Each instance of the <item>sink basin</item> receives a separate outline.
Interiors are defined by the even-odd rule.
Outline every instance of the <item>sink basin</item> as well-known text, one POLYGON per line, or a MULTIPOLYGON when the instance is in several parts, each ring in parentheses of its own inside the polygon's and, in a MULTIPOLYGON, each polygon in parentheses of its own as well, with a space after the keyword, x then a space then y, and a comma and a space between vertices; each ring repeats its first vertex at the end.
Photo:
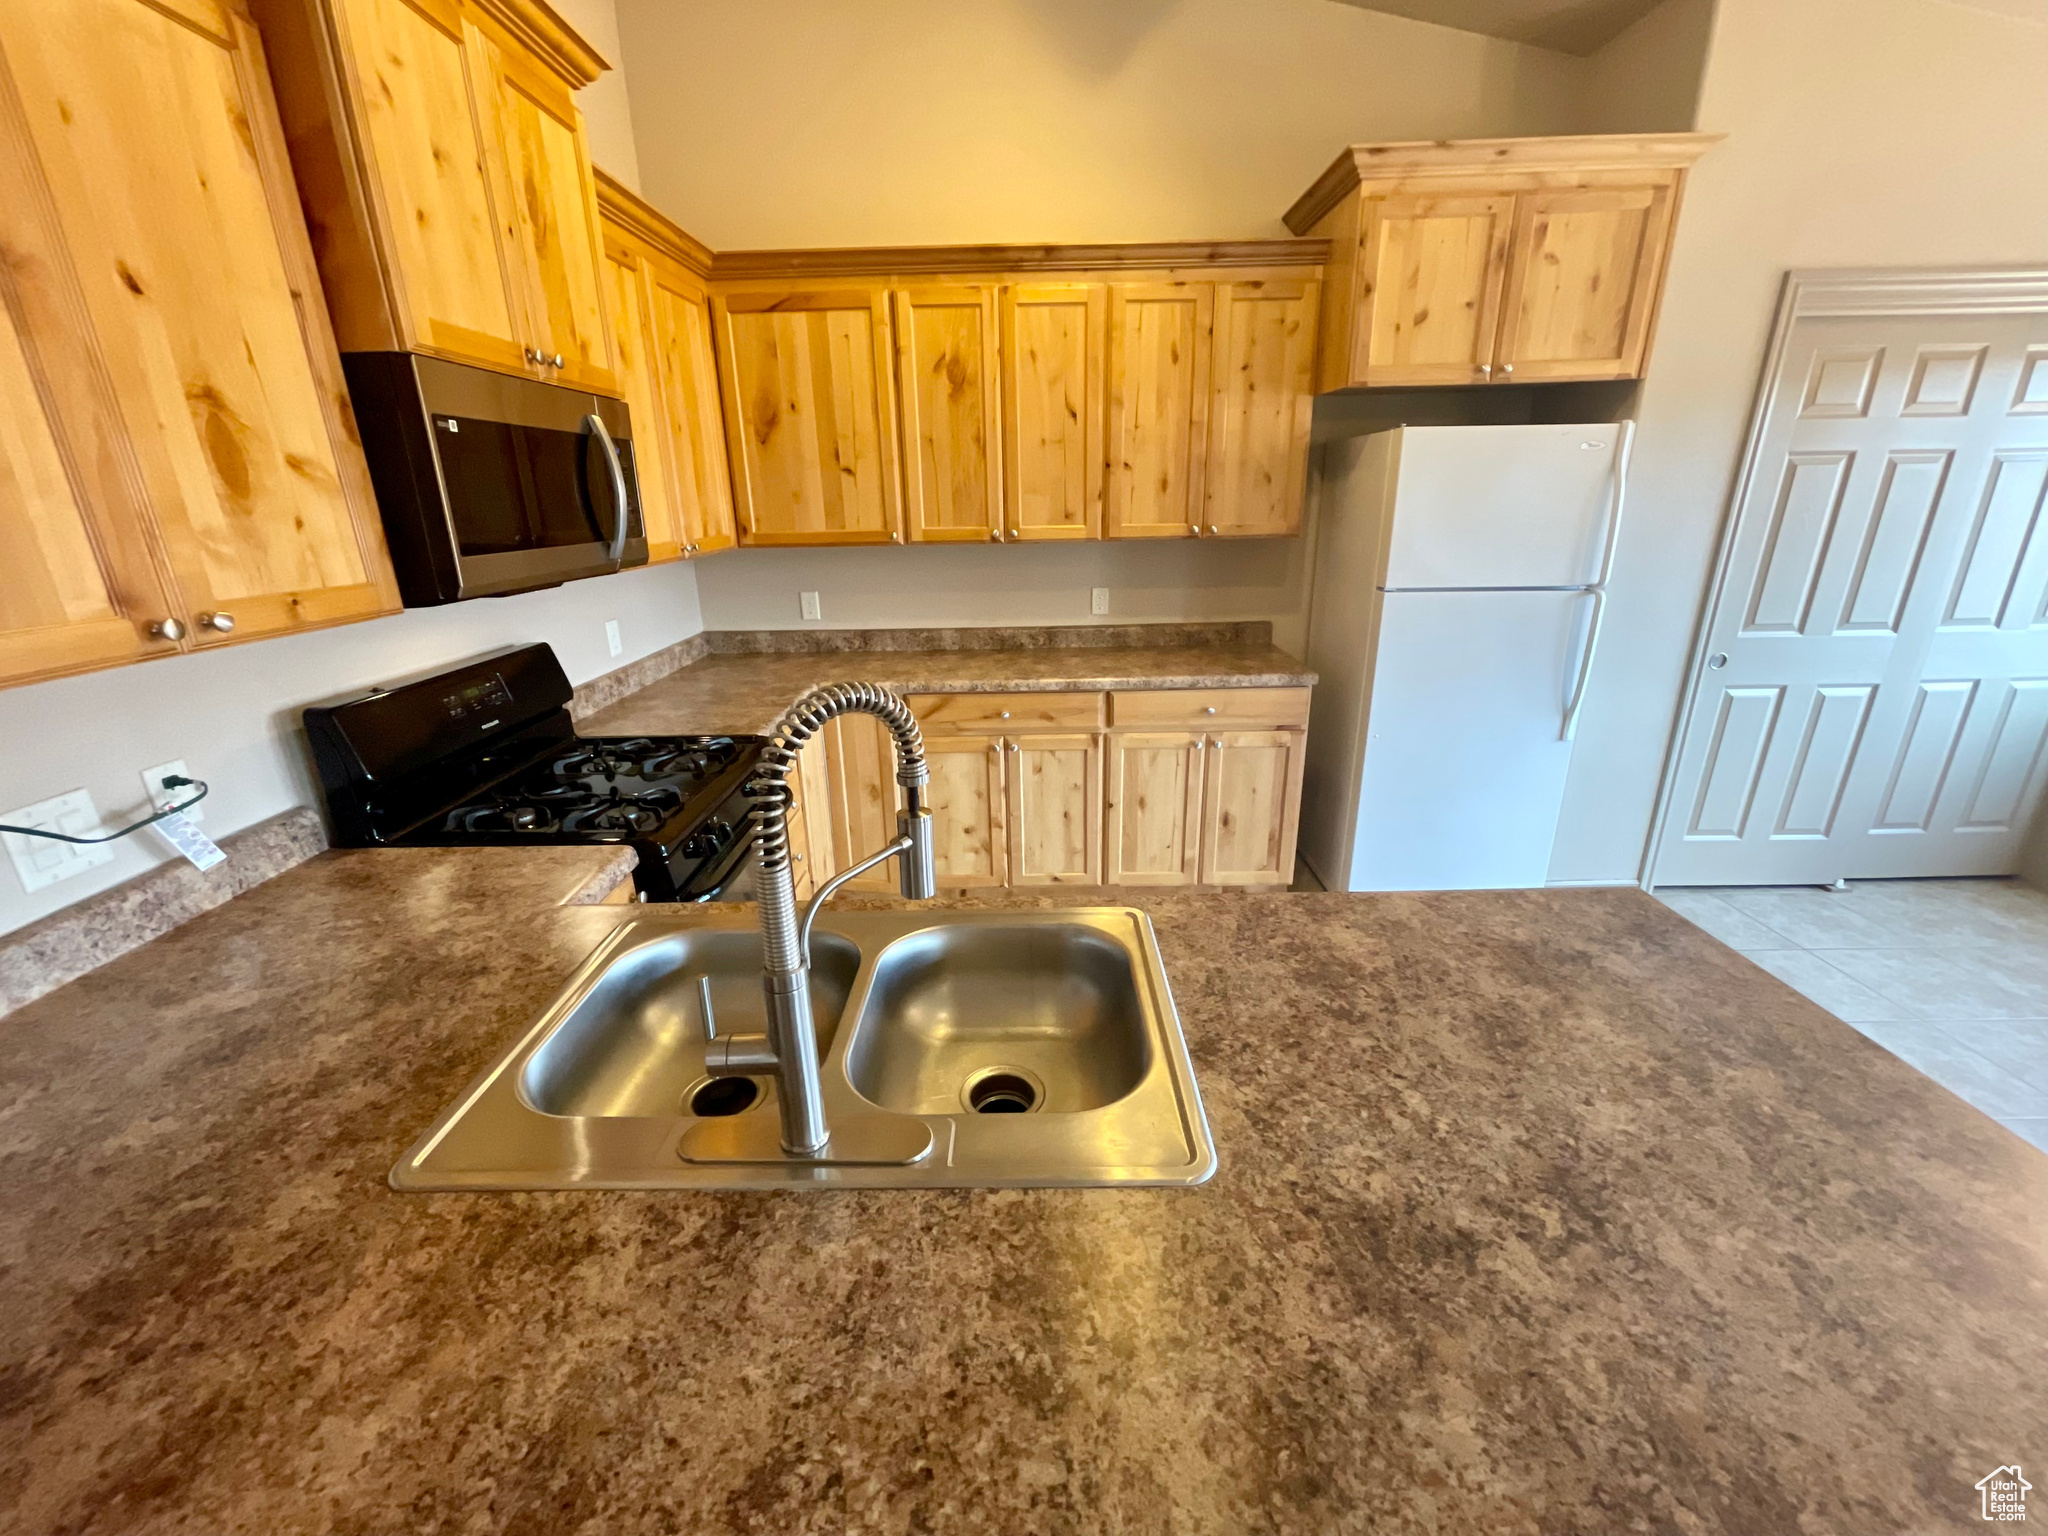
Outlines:
POLYGON ((1116 1103, 1140 1087, 1151 1058, 1150 1038, 1131 954, 1107 936, 1081 923, 939 925, 897 941, 878 955, 868 1003, 874 1018, 847 1052, 846 1073, 855 1090, 879 1107, 910 1114, 1081 1112, 1116 1103))
MULTIPOLYGON (((761 981, 761 945, 757 931, 697 929, 672 934, 627 951, 598 980, 525 1062, 518 1083, 525 1102, 546 1115, 586 1117, 660 1116, 686 1112, 685 1095, 707 1081, 699 978, 709 978, 715 1027, 723 1033, 760 1033, 768 1028, 761 981)), ((841 936, 823 932, 814 937, 810 990, 821 1051, 829 1049, 859 966, 860 950, 841 936)))
POLYGON ((800 1163, 779 1158, 774 1077, 711 1080, 706 1074, 700 979, 708 977, 718 1033, 754 1033, 765 1028, 756 930, 709 921, 701 907, 635 914, 597 948, 545 1012, 430 1127, 390 1174, 398 1190, 625 1188, 713 1189, 1198 1184, 1212 1175, 1217 1162, 1149 918, 1132 907, 932 914, 913 911, 831 914, 813 936, 812 1000, 821 1045, 820 1082, 829 1123, 879 1119, 929 1129, 932 1151, 911 1164, 800 1163), (765 1160, 704 1160, 700 1148, 717 1118, 716 1142, 768 1149, 765 1160), (686 1158, 685 1136, 701 1127, 686 1158))

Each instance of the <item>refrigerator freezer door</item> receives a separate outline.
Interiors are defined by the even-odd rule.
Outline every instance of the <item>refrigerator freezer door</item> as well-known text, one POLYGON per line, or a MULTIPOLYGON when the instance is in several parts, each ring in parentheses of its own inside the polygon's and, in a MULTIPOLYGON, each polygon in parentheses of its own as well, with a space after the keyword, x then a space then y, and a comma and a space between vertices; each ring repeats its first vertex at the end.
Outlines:
POLYGON ((1383 602, 1347 888, 1355 890, 1530 888, 1545 882, 1573 744, 1559 739, 1593 600, 1588 592, 1489 592, 1390 593, 1383 602))
POLYGON ((1435 588, 1564 587, 1596 583, 1616 489, 1613 472, 1622 438, 1620 424, 1411 427, 1400 431, 1397 489, 1384 585, 1390 589, 1435 588))

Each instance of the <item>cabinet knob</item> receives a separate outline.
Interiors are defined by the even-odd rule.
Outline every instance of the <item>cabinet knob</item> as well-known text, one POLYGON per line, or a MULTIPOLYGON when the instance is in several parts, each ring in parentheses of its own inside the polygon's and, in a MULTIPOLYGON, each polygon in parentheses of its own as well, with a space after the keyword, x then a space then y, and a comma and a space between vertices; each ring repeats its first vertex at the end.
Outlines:
POLYGON ((173 617, 152 622, 148 626, 147 632, 150 637, 174 642, 183 639, 186 633, 186 627, 182 622, 173 617))
POLYGON ((1000 542, 1003 536, 1000 529, 991 528, 989 537, 993 541, 1000 542))
POLYGON ((799 852, 792 855, 794 862, 802 862, 804 859, 804 855, 800 852, 799 852))
POLYGON ((1007 710, 999 711, 999 718, 1003 720, 1007 720, 1011 718, 1011 712, 1007 710))
POLYGON ((1014 539, 1019 537, 1019 530, 1016 528, 1009 528, 1007 538, 1014 539))
POLYGON ((232 632, 235 627, 235 619, 231 614, 223 612, 207 612, 198 615, 196 622, 199 627, 223 634, 232 632))
POLYGON ((1511 375, 1514 371, 1514 364, 1506 364, 1501 367, 1503 374, 1511 375))
POLYGON ((1014 753, 1019 751, 1019 745, 1014 742, 1007 743, 1007 748, 1010 752, 1014 753))
POLYGON ((1207 706, 1205 709, 1205 714, 1213 716, 1217 713, 1217 706, 1207 706))
POLYGON ((1199 525, 1191 524, 1189 526, 1190 535, 1196 537, 1201 537, 1201 529, 1199 525))
POLYGON ((531 364, 538 365, 545 361, 537 349, 529 346, 523 348, 524 359, 531 364))
POLYGON ((558 352, 553 355, 552 362, 552 366, 558 369, 565 365, 565 359, 563 354, 558 352))
POLYGON ((890 537, 892 542, 901 543, 903 540, 903 535, 899 530, 891 533, 890 537))
POLYGON ((1219 530, 1217 525, 1212 524, 1208 527, 1207 531, 1210 536, 1214 536, 1218 535, 1219 530))

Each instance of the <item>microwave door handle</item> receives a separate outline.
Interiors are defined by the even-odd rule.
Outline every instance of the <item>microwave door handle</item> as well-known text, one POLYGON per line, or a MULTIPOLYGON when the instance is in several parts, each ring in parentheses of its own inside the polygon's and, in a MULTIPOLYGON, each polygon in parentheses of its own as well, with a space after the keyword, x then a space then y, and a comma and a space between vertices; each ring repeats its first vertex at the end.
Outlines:
POLYGON ((608 557, 615 566, 622 561, 626 540, 629 516, 626 480, 622 462, 614 442, 602 418, 594 412, 586 416, 585 423, 594 435, 604 452, 614 493, 615 525, 608 557))

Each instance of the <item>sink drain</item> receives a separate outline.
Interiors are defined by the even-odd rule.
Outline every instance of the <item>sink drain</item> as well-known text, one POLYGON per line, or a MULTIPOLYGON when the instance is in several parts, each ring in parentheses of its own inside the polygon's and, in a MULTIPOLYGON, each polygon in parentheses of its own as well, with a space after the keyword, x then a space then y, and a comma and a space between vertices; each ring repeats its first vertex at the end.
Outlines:
POLYGON ((983 1070, 969 1079, 963 1090, 962 1098, 967 1108, 975 1114, 1018 1114, 1031 1112, 1039 1107, 1043 1096, 1042 1088, 1035 1078, 1019 1069, 998 1067, 983 1070))
POLYGON ((688 1112, 695 1117, 706 1118, 738 1115, 751 1107, 760 1099, 761 1091, 759 1083, 748 1077, 721 1077, 711 1079, 699 1085, 687 1097, 688 1112))

